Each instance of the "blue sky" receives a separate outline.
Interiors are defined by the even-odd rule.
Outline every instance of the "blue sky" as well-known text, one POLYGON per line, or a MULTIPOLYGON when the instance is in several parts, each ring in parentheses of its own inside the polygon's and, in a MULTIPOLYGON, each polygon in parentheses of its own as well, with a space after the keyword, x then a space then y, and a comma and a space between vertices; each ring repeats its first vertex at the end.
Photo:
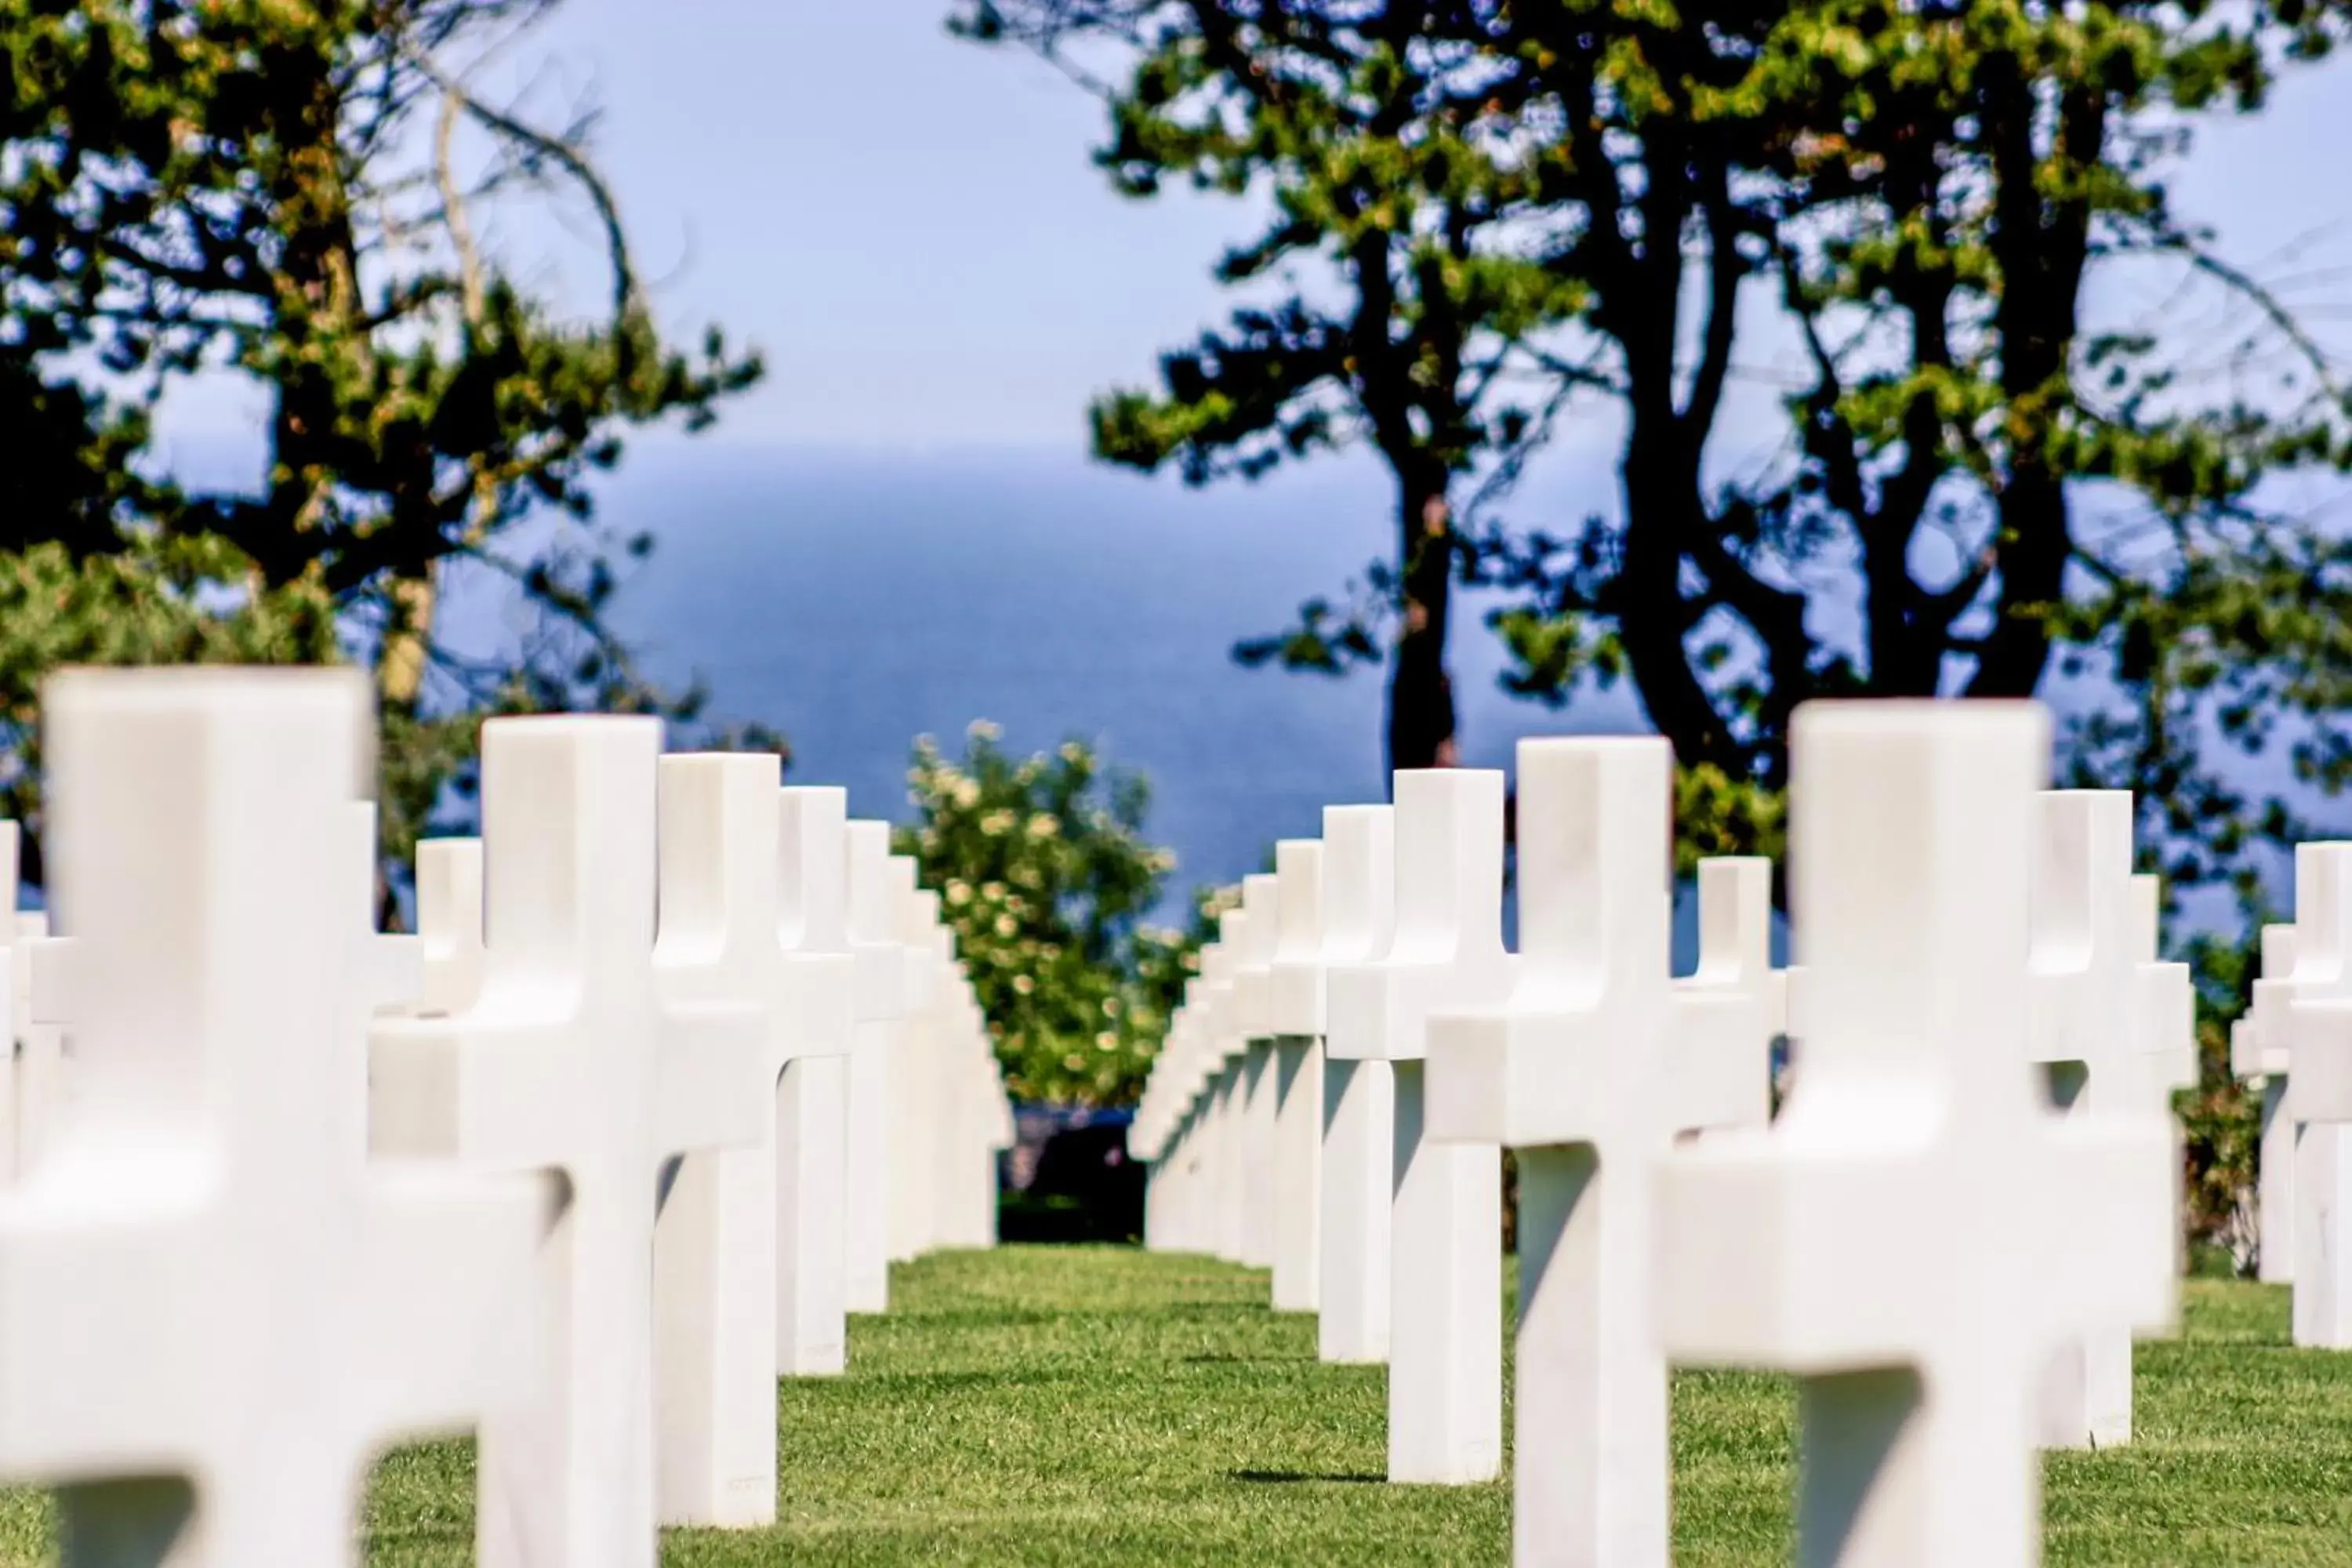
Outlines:
MULTIPOLYGON (((943 0, 572 0, 499 66, 548 109, 586 92, 605 112, 598 144, 667 321, 682 329, 715 320, 767 353, 769 381, 729 411, 719 439, 767 447, 907 450, 1038 448, 1080 454, 1087 397, 1109 384, 1149 378, 1155 354, 1221 313, 1206 265, 1248 223, 1235 203, 1180 194, 1140 204, 1115 197, 1087 159, 1101 123, 1097 105, 1054 69, 1015 49, 984 50, 947 37, 943 0)), ((2183 210, 2219 227, 2234 258, 2272 271, 2352 265, 2352 189, 2336 162, 2352 142, 2352 61, 2298 71, 2260 121, 2209 131, 2177 186, 2183 210), (2316 236, 2290 264, 2281 247, 2316 236)), ((541 220, 507 218, 499 239, 556 274, 568 287, 595 288, 583 245, 556 245, 541 220)), ((174 423, 194 434, 236 427, 236 412, 211 399, 174 423)), ((1598 429, 1567 461, 1606 464, 1607 437, 1598 429)), ((2352 276, 2306 297, 2352 302, 2352 276)))

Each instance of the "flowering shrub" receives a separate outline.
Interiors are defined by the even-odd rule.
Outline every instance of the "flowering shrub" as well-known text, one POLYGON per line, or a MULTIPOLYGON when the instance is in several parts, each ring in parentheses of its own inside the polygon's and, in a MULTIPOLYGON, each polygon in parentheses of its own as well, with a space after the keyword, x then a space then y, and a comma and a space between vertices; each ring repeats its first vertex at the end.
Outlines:
POLYGON ((908 781, 918 819, 897 833, 897 848, 917 859, 923 885, 935 889, 983 1008, 1013 1097, 1033 1101, 1120 1106, 1134 1100, 1197 957, 1204 922, 1198 914, 1187 931, 1152 925, 1145 918, 1160 899, 1176 858, 1142 837, 1150 791, 1140 774, 1103 767, 1088 745, 1069 740, 1054 752, 1017 760, 1002 747, 996 725, 973 723, 961 760, 950 760, 929 736, 917 740, 908 781))

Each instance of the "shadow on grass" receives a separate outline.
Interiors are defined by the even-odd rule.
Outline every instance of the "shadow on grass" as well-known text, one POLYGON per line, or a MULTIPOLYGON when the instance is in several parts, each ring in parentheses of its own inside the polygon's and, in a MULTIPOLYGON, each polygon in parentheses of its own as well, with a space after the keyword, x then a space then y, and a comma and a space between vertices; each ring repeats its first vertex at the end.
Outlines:
POLYGON ((1357 1485, 1361 1484, 1386 1485, 1385 1475, 1350 1472, 1304 1472, 1286 1470, 1241 1469, 1229 1472, 1227 1479, 1245 1483, 1266 1485, 1285 1485, 1308 1483, 1357 1485))

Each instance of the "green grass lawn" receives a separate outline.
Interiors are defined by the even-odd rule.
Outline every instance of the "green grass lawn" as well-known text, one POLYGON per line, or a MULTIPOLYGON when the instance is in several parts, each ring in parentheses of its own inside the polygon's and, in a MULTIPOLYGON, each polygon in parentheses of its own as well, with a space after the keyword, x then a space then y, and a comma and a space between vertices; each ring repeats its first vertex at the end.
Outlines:
MULTIPOLYGON (((1265 1274, 1124 1248, 1035 1248, 933 1258, 897 1272, 893 1314, 854 1321, 849 1377, 782 1385, 781 1523, 761 1533, 673 1532, 665 1565, 937 1562, 1501 1563, 1507 1561, 1508 1492, 1501 1484, 1457 1489, 1381 1485, 1383 1388, 1380 1371, 1318 1365, 1310 1321, 1268 1311, 1265 1274)), ((2283 1289, 2200 1281, 2189 1284, 2184 1339, 2141 1348, 2138 1441, 2126 1450, 2055 1456, 2049 1466, 2050 1562, 2062 1564, 2352 1565, 2352 1357, 2290 1349, 2283 1289)), ((1701 1373, 1676 1383, 1677 1562, 1683 1565, 1775 1563, 1787 1559, 1792 1400, 1785 1381, 1757 1375, 1701 1373)), ((470 1447, 447 1443, 403 1451, 380 1468, 371 1505, 372 1563, 415 1568, 470 1561, 470 1447)), ((0 1565, 48 1562, 48 1511, 37 1495, 0 1502, 0 1565)))

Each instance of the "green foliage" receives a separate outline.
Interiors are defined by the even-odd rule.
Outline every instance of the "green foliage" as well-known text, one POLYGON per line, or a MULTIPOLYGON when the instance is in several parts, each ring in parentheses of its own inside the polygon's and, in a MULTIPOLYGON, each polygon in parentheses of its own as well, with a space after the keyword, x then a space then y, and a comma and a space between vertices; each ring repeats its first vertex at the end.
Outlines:
POLYGON ((1116 39, 1123 74, 1094 83, 1105 101, 1109 129, 1096 159, 1122 195, 1150 198, 1171 184, 1270 203, 1265 225, 1215 262, 1215 279, 1244 295, 1224 324, 1161 356, 1157 387, 1109 392, 1090 411, 1097 455, 1150 471, 1172 463, 1192 484, 1232 475, 1255 478, 1284 462, 1362 442, 1380 454, 1398 482, 1395 549, 1367 574, 1368 594, 1349 615, 1310 600, 1295 629, 1238 648, 1244 659, 1333 673, 1396 650, 1389 746, 1394 766, 1423 767, 1450 753, 1454 722, 1444 658, 1453 578, 1461 565, 1455 493, 1468 477, 1506 478, 1544 434, 1560 402, 1537 337, 1582 309, 1586 287, 1521 247, 1484 242, 1540 197, 1489 94, 1496 79, 1482 39, 1421 25, 1422 7, 1344 5, 1163 4, 1151 0, 961 0, 952 26, 981 42, 1017 41, 1066 62, 1065 48, 1116 39))
POLYGON ((948 758, 929 736, 917 742, 908 781, 918 819, 895 836, 898 851, 915 858, 923 884, 937 890, 1015 1098, 1034 1101, 1118 1105, 1134 1100, 1192 972, 1206 929, 1201 917, 1181 933, 1146 922, 1176 861, 1143 837, 1149 788, 1138 773, 1103 767, 1090 747, 1073 739, 1050 752, 1018 760, 1003 749, 995 725, 976 722, 961 759, 948 758))
MULTIPOLYGON (((666 420, 698 429, 760 370, 712 332, 692 352, 661 342, 639 287, 615 206, 587 155, 587 116, 549 129, 474 91, 468 70, 548 13, 551 0, 0 0, 0 427, 34 437, 0 482, 0 551, 20 552, 0 578, 79 577, 1 646, 0 695, 12 701, 57 660, 206 657, 358 660, 372 666, 384 711, 389 839, 401 851, 467 761, 480 714, 530 707, 624 706, 690 717, 697 704, 649 688, 603 624, 618 558, 642 554, 649 542, 613 538, 593 523, 593 481, 619 459, 625 430, 666 420), (535 289, 545 258, 503 256, 478 239, 489 216, 524 198, 586 211, 612 283, 601 315, 566 320, 535 289), (151 411, 172 395, 257 400, 265 447, 257 487, 203 489, 161 470, 151 411), (446 571, 460 562, 509 581, 531 615, 520 657, 482 662, 457 657, 435 634, 446 571)), ((21 728, 0 720, 0 772, 31 788, 21 728)))
MULTIPOLYGON (((2137 790, 2152 860, 2176 888, 2231 882, 2249 900, 2273 849, 2313 830, 2302 809, 2352 780, 2352 545, 2274 481, 2352 462, 2345 390, 2294 307, 2173 211, 2168 186, 2196 132, 2217 117, 2259 110, 2280 73, 2329 52, 2352 14, 2341 2, 2220 12, 2135 0, 1916 6, 1900 0, 1791 0, 1769 7, 1468 0, 965 0, 965 31, 1024 43, 1081 74, 1106 100, 1112 131, 1099 156, 1123 187, 1149 192, 1164 177, 1271 195, 1275 220, 1225 270, 1281 298, 1164 363, 1161 390, 1097 405, 1097 446, 1117 458, 1250 468, 1361 429, 1381 439, 1370 374, 1400 365, 1415 452, 1455 477, 1491 465, 1444 517, 1444 552, 1508 600, 1491 621, 1514 662, 1507 688, 1556 704, 1627 680, 1686 767, 1710 770, 1701 839, 1732 848, 1768 843, 1793 708, 1813 697, 2045 696, 2064 684, 2064 781, 2137 790), (1508 482, 1579 394, 1615 405, 1619 504, 1582 518, 1527 517, 1508 482), (1779 452, 1727 465, 1718 436, 1758 326, 1799 344, 1779 452), (2164 300, 2161 320, 2105 319, 2093 298, 2164 300)), ((1303 668, 1336 668, 1371 647, 1370 621, 1415 605, 1412 528, 1403 557, 1376 563, 1355 611, 1312 600, 1298 629, 1252 650, 1303 668)))

